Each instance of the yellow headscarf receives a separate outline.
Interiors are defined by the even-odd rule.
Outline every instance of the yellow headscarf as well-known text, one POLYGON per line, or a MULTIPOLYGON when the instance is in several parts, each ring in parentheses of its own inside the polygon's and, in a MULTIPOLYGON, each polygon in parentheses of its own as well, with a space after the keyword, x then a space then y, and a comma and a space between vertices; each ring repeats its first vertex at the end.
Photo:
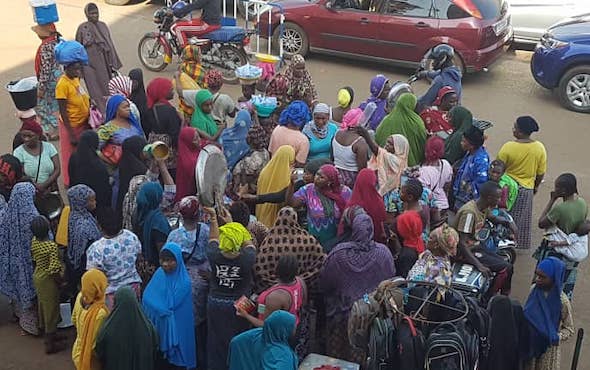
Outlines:
POLYGON ((247 229, 241 224, 236 222, 231 222, 219 227, 220 234, 219 237, 220 245, 219 243, 219 248, 222 252, 231 253, 238 253, 241 247, 244 242, 252 239, 251 235, 247 229))
POLYGON ((102 271, 95 269, 90 269, 81 277, 81 289, 82 303, 89 305, 85 319, 86 323, 83 327, 82 333, 78 333, 80 340, 81 350, 80 359, 80 366, 79 370, 91 370, 91 363, 93 350, 95 339, 94 335, 97 331, 95 327, 97 323, 96 318, 101 310, 108 310, 105 304, 105 294, 108 283, 107 278, 102 271))
POLYGON ((338 97, 337 95, 338 101, 338 105, 342 108, 346 108, 350 105, 352 97, 351 96, 348 90, 343 88, 338 91, 338 97))
MULTIPOLYGON (((279 192, 288 187, 290 183, 291 167, 295 160, 295 150, 289 145, 280 146, 271 159, 260 173, 257 184, 257 195, 266 194, 279 192)), ((256 216, 259 221, 269 228, 273 227, 279 210, 285 205, 266 203, 256 205, 256 216)))

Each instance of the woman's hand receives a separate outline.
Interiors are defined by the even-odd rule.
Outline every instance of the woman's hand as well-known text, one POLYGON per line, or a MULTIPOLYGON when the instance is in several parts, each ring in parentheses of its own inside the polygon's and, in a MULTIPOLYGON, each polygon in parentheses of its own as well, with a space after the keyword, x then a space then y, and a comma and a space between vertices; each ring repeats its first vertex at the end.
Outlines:
POLYGON ((210 215, 212 218, 216 217, 216 213, 217 215, 215 208, 211 207, 203 207, 203 211, 210 215))
POLYGON ((249 316, 248 312, 241 307, 239 306, 237 306, 236 309, 236 315, 243 318, 247 318, 249 316))

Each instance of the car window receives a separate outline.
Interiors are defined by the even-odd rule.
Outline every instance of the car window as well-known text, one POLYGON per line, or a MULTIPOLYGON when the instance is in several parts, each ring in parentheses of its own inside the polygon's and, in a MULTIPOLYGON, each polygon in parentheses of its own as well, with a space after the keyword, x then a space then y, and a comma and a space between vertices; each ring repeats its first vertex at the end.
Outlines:
POLYGON ((457 19, 466 18, 470 17, 469 13, 468 13, 461 8, 455 4, 450 0, 435 0, 436 13, 438 18, 443 19, 457 19))
POLYGON ((392 15, 405 16, 411 17, 432 18, 436 18, 435 8, 431 0, 386 0, 385 12, 392 15))
POLYGON ((379 0, 335 0, 333 3, 333 7, 337 9, 343 9, 364 11, 375 12, 379 11, 378 5, 379 7, 379 0))

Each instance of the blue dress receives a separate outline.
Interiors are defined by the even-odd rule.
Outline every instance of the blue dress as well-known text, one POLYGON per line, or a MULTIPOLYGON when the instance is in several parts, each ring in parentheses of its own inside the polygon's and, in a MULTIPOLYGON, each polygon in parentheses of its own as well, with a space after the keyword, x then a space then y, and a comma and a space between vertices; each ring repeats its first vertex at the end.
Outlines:
POLYGON ((455 199, 454 207, 456 211, 466 203, 479 198, 479 186, 488 180, 489 156, 485 148, 482 146, 473 153, 467 153, 463 159, 457 172, 453 185, 453 192, 455 199))
POLYGON ((325 137, 321 139, 314 135, 304 131, 310 142, 309 151, 307 159, 308 162, 318 159, 330 159, 331 155, 332 147, 332 142, 338 130, 338 126, 332 122, 327 122, 327 133, 325 137))

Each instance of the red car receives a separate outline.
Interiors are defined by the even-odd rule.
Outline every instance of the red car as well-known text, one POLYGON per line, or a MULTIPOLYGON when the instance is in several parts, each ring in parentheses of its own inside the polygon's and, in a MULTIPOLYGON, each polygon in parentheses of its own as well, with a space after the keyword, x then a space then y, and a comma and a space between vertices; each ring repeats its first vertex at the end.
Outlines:
MULTIPOLYGON (((285 17, 283 34, 284 50, 287 56, 295 54, 305 55, 311 51, 387 62, 410 67, 416 67, 430 48, 442 43, 450 44, 456 51, 456 65, 466 72, 480 71, 493 63, 511 42, 513 35, 507 0, 279 0, 275 2, 282 7, 285 17)), ((271 31, 275 41, 279 36, 280 11, 273 6, 271 31)), ((268 14, 262 14, 259 25, 262 35, 269 37, 268 14)))

